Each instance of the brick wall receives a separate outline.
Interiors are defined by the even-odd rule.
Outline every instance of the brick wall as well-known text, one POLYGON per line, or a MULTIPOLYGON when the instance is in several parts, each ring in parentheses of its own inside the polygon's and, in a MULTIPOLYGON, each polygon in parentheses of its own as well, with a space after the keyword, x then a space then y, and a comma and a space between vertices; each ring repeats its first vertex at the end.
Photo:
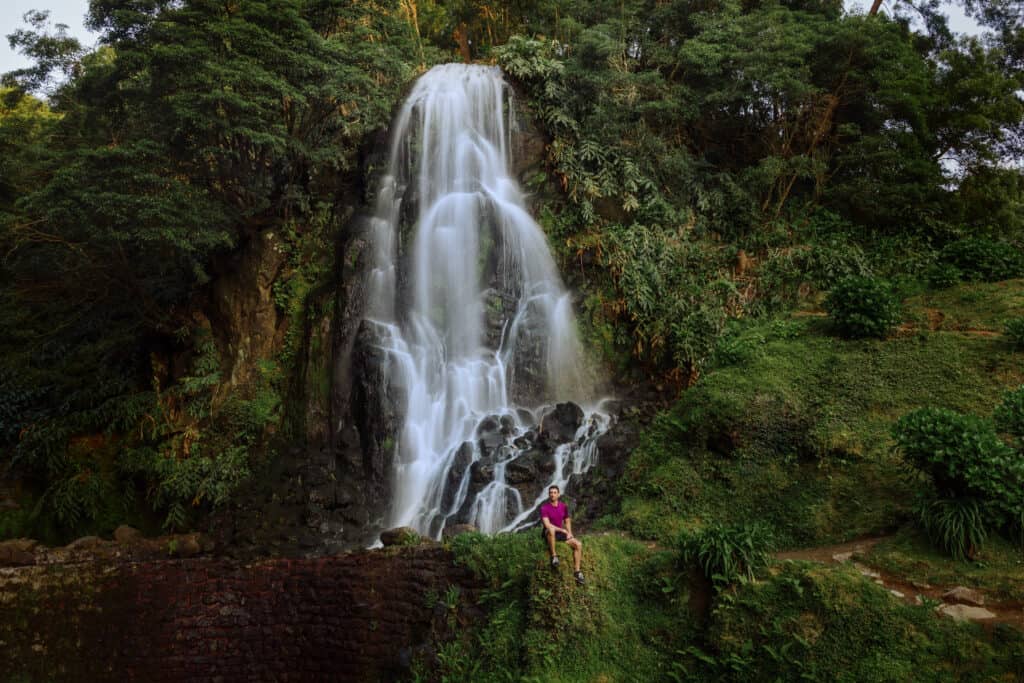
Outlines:
POLYGON ((200 558, 144 562, 70 564, 0 569, 0 681, 360 681, 393 680, 407 673, 410 659, 429 645, 447 614, 438 600, 455 584, 469 602, 474 591, 473 577, 452 563, 451 554, 437 546, 420 546, 312 559, 278 559, 247 563, 223 559, 200 558))

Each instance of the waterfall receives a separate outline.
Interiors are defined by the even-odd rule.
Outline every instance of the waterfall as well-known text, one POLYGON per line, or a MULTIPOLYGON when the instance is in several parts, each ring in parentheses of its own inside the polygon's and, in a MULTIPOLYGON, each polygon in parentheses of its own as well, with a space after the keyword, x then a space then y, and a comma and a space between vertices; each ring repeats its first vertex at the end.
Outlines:
MULTIPOLYGON (((555 401, 573 401, 587 408, 577 432, 557 447, 543 467, 552 470, 547 482, 565 486, 572 473, 581 473, 594 462, 596 437, 607 427, 610 418, 594 404, 593 388, 583 364, 570 298, 561 281, 542 231, 530 215, 517 182, 509 174, 515 119, 511 92, 497 67, 449 64, 433 68, 419 79, 392 124, 387 171, 380 180, 370 230, 372 261, 368 282, 367 322, 389 359, 385 374, 400 401, 401 429, 394 441, 392 499, 387 525, 414 527, 422 534, 438 538, 445 525, 461 519, 491 533, 525 524, 534 507, 524 507, 523 492, 507 482, 508 466, 529 452, 536 461, 537 420, 550 412, 555 401)), ((525 502, 535 507, 548 487, 539 481, 525 502)))

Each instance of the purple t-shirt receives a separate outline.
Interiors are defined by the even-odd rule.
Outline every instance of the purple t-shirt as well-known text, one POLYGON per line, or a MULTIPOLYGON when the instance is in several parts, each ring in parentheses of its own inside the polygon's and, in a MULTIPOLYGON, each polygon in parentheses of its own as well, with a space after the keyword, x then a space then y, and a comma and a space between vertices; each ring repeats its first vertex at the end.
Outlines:
POLYGON ((567 505, 560 500, 556 507, 549 502, 545 502, 541 507, 541 518, 546 518, 556 527, 564 527, 564 520, 569 517, 569 510, 567 505))

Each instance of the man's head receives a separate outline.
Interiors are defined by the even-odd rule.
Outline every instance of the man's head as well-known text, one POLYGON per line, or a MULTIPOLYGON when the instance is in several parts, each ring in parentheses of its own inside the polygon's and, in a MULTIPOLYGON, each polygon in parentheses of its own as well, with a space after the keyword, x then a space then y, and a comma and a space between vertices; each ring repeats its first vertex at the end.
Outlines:
POLYGON ((548 492, 549 500, 552 504, 557 503, 560 495, 560 489, 557 485, 553 485, 549 487, 548 492))

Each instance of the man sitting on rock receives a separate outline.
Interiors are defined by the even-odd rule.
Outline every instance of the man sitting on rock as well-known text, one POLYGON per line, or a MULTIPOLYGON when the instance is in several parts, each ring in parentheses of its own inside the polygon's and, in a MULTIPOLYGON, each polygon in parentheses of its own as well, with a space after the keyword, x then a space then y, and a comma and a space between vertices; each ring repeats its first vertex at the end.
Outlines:
POLYGON ((584 578, 581 567, 582 543, 573 534, 571 528, 571 516, 567 505, 559 500, 560 496, 560 488, 553 484, 548 490, 549 500, 541 505, 541 520, 543 525, 542 534, 548 545, 551 557, 551 566, 556 569, 560 563, 556 550, 556 541, 560 540, 568 544, 573 549, 574 568, 574 577, 578 585, 584 585, 584 578))

